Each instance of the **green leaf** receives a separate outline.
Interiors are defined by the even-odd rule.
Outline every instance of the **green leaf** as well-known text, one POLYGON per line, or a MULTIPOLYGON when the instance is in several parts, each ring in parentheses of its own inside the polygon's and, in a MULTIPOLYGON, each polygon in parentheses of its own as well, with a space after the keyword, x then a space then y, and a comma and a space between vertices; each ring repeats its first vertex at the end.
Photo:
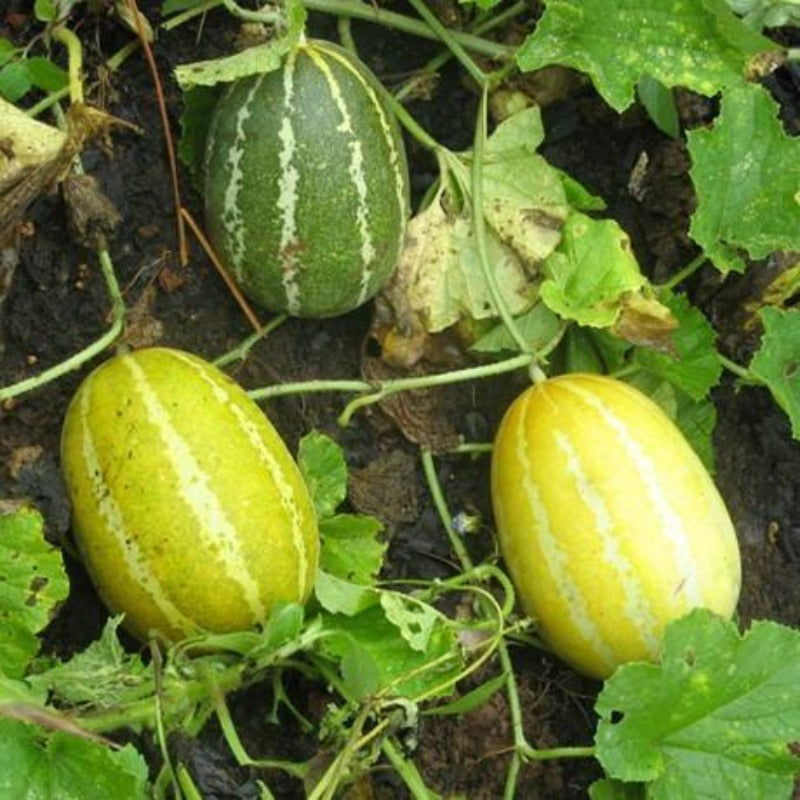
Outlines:
POLYGON ((345 650, 340 662, 340 671, 345 684, 345 689, 350 698, 357 701, 375 693, 380 687, 380 670, 370 652, 353 641, 345 650))
POLYGON ((644 784, 625 783, 606 778, 595 781, 589 788, 589 794, 590 800, 644 800, 646 796, 644 784))
POLYGON ((7 39, 0 37, 0 67, 6 64, 19 50, 19 48, 15 47, 13 43, 7 39))
POLYGON ((640 101, 657 127, 667 135, 676 139, 680 133, 680 124, 677 110, 672 93, 664 84, 648 75, 643 75, 637 83, 637 93, 640 101))
POLYGON ((375 604, 355 616, 324 615, 323 628, 331 634, 319 640, 318 646, 322 654, 341 664, 343 658, 351 659, 348 668, 360 675, 356 683, 369 684, 369 694, 391 687, 389 694, 414 699, 430 692, 440 694, 449 691, 450 684, 463 670, 463 659, 456 634, 446 618, 436 614, 436 622, 428 638, 428 647, 423 651, 414 650, 393 623, 388 620, 381 605, 375 604), (352 651, 355 646, 362 652, 356 654, 352 651), (367 656, 372 660, 368 667, 365 662, 367 656))
POLYGON ((30 660, 40 648, 36 634, 46 626, 59 603, 68 596, 69 586, 59 551, 44 540, 42 516, 36 511, 27 507, 8 513, 0 513, 0 625, 4 634, 0 643, 0 670, 10 678, 22 677, 30 660))
POLYGON ((199 86, 183 92, 183 110, 180 117, 181 135, 178 147, 180 161, 188 167, 195 187, 202 193, 204 180, 203 169, 207 136, 214 109, 221 92, 219 87, 209 87, 199 86))
POLYGON ((715 348, 716 333, 700 310, 690 304, 684 295, 661 291, 658 298, 672 313, 680 325, 671 335, 678 357, 654 350, 637 347, 634 352, 634 362, 646 370, 665 379, 674 384, 696 401, 706 397, 711 388, 717 384, 722 371, 722 366, 715 348))
POLYGON ((563 238, 557 249, 545 262, 545 271, 548 277, 542 284, 540 290, 541 297, 550 309, 564 318, 595 327, 606 327, 612 325, 619 315, 622 296, 628 292, 637 290, 646 283, 631 249, 628 236, 614 220, 595 220, 575 211, 568 218, 563 229, 563 238))
POLYGON ((297 638, 302 630, 305 617, 305 610, 303 606, 297 603, 289 603, 279 602, 272 610, 262 635, 262 646, 270 651, 274 650, 297 638))
MULTIPOLYGON (((533 351, 540 349, 550 342, 556 336, 561 324, 557 316, 543 303, 539 302, 526 312, 515 319, 516 326, 523 338, 533 351)), ((499 323, 470 347, 473 351, 485 353, 495 353, 507 351, 516 351, 517 346, 504 323, 499 323)))
POLYGON ((800 709, 796 689, 800 680, 800 633, 773 622, 757 622, 741 637, 734 624, 700 608, 666 627, 660 666, 639 663, 623 666, 607 681, 595 707, 601 718, 596 735, 597 755, 608 776, 625 781, 651 781, 647 796, 662 800, 673 798, 718 797, 728 800, 791 797, 794 776, 800 769, 800 760, 791 754, 788 746, 800 738, 800 709))
POLYGON ((410 596, 396 592, 382 591, 380 597, 380 603, 388 620, 400 630, 401 634, 413 650, 424 652, 429 645, 431 636, 442 615, 431 606, 410 596))
POLYGON ((333 614, 339 614, 347 616, 353 616, 378 602, 378 592, 371 587, 351 582, 330 574, 320 569, 317 573, 314 587, 315 597, 322 607, 333 614))
POLYGON ((599 92, 614 109, 621 112, 634 101, 634 88, 642 75, 648 75, 669 87, 682 86, 706 95, 743 84, 746 62, 760 52, 778 49, 776 44, 749 29, 732 13, 723 0, 674 0, 666 9, 663 0, 549 0, 534 33, 517 50, 517 61, 523 71, 535 70, 554 63, 572 67, 588 74, 599 92))
POLYGON ((685 393, 676 388, 675 392, 677 405, 675 421, 684 436, 700 458, 709 473, 715 474, 715 457, 713 441, 713 433, 716 426, 717 418, 716 407, 708 398, 698 401, 694 400, 685 393))
POLYGON ((35 87, 47 92, 53 92, 61 89, 68 85, 69 80, 67 72, 63 69, 44 57, 36 56, 27 59, 28 73, 31 81, 35 87))
POLYGON ((606 209, 606 203, 601 197, 593 194, 575 179, 566 173, 558 171, 564 192, 566 201, 570 208, 576 211, 601 211, 606 209))
POLYGON ((285 33, 281 36, 226 57, 178 66, 175 70, 175 78, 183 91, 199 86, 211 86, 273 71, 280 67, 284 58, 296 45, 302 32, 306 16, 305 10, 300 0, 291 0, 285 5, 288 25, 285 33))
POLYGON ((760 347, 750 363, 750 371, 758 378, 764 381, 778 404, 789 416, 792 427, 792 434, 795 439, 800 439, 800 311, 796 310, 785 311, 780 309, 768 307, 761 310, 761 318, 765 328, 760 347))
POLYGON ((322 542, 320 557, 320 568, 330 574, 348 581, 359 584, 373 585, 380 571, 387 545, 377 539, 383 528, 381 521, 369 516, 341 514, 321 520, 320 527, 322 542))
POLYGON ((58 16, 58 10, 56 2, 53 0, 35 0, 34 7, 34 14, 37 19, 42 22, 52 22, 56 20, 58 16))
POLYGON ((123 617, 119 616, 107 621, 100 638, 67 661, 58 663, 42 673, 29 676, 28 683, 32 688, 50 692, 68 705, 86 705, 101 708, 108 708, 136 696, 137 688, 153 680, 152 667, 144 665, 139 655, 126 652, 119 640, 117 632, 123 617))
POLYGON ((300 442, 298 452, 298 463, 313 500, 318 518, 323 519, 332 515, 345 498, 347 490, 347 467, 343 451, 331 438, 317 431, 313 431, 305 436, 300 442))
POLYGON ((0 96, 13 103, 25 95, 31 89, 32 84, 28 70, 24 60, 18 61, 11 61, 0 68, 0 96))
POLYGON ((445 704, 426 709, 424 713, 427 716, 433 716, 456 715, 468 713, 481 706, 498 691, 505 687, 507 680, 507 674, 503 673, 488 680, 455 700, 445 704))
POLYGON ((113 750, 99 743, 61 732, 48 735, 40 728, 16 720, 0 719, 0 797, 18 800, 104 800, 145 800, 149 795, 147 788, 147 766, 143 758, 130 744, 118 750, 113 750))
POLYGON ((690 234, 721 272, 743 271, 746 265, 739 251, 746 251, 754 259, 763 258, 775 250, 800 250, 800 139, 786 135, 778 118, 778 108, 765 89, 757 85, 745 85, 723 95, 720 115, 711 130, 698 129, 688 132, 688 146, 693 164, 691 174, 699 202, 691 221, 690 234))

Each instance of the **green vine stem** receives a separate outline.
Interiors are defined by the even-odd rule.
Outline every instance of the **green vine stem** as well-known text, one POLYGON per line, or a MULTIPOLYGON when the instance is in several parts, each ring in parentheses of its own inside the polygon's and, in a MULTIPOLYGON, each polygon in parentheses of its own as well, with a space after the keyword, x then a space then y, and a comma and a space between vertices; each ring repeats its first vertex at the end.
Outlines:
POLYGON ((97 254, 101 269, 112 303, 112 323, 108 330, 98 339, 74 355, 33 377, 23 380, 0 389, 0 402, 4 402, 25 393, 41 387, 66 374, 79 368, 114 343, 123 331, 126 309, 114 271, 110 256, 106 249, 100 249, 97 254))
MULTIPOLYGON (((569 747, 545 749, 538 749, 529 745, 525 737, 520 700, 512 663, 505 639, 501 638, 497 646, 502 671, 506 674, 506 686, 514 740, 514 747, 505 785, 504 800, 514 800, 520 768, 524 760, 550 760, 564 758, 574 758, 593 757, 596 750, 592 747, 569 747)), ((442 523, 449 534, 452 528, 452 519, 439 482, 431 456, 423 451, 423 461, 427 483, 442 523), (426 457, 430 463, 425 465, 426 457)), ((459 547, 453 547, 465 573, 472 570, 471 560, 468 554, 465 559, 460 553, 463 546, 459 540, 459 547)), ((454 537, 450 534, 452 543, 454 537)))
POLYGON ((742 366, 719 353, 718 356, 719 360, 723 367, 744 382, 751 385, 767 386, 767 383, 760 378, 747 368, 742 366))
POLYGON ((450 29, 443 25, 439 20, 422 0, 409 0, 410 4, 427 25, 446 46, 480 87, 486 86, 487 78, 485 74, 469 55, 450 29))
POLYGON ((687 279, 701 268, 705 264, 708 259, 705 253, 701 252, 685 266, 673 275, 666 281, 659 285, 659 289, 670 290, 687 279))
POLYGON ((420 377, 389 380, 379 384, 379 390, 369 395, 354 399, 346 406, 338 420, 341 427, 346 427, 355 412, 361 408, 379 402, 392 394, 402 391, 430 388, 483 378, 510 372, 532 364, 532 355, 524 354, 500 362, 420 377))
MULTIPOLYGON (((394 93, 395 98, 400 101, 415 91, 417 86, 429 76, 434 74, 454 56, 450 50, 445 50, 426 64, 412 77, 405 82, 401 88, 394 93)), ((528 7, 524 0, 520 0, 498 14, 493 15, 477 24, 471 32, 476 35, 484 34, 508 22, 526 11, 528 7)))
POLYGON ((438 374, 373 382, 354 380, 316 380, 272 385, 249 391, 250 398, 257 401, 283 396, 309 392, 371 392, 372 394, 353 400, 345 409, 339 419, 341 425, 346 425, 357 409, 379 401, 389 395, 401 391, 424 389, 494 376, 530 366, 532 355, 522 354, 502 361, 438 374))
POLYGON ((498 284, 494 270, 489 262, 486 239, 486 230, 483 205, 483 161, 487 136, 488 114, 488 86, 483 84, 478 112, 472 159, 472 223, 480 265, 494 303, 505 326, 521 353, 530 353, 530 347, 520 332, 506 303, 498 284))
POLYGON ((82 46, 79 38, 68 28, 64 25, 56 25, 52 32, 53 38, 65 46, 68 54, 68 88, 71 103, 83 103, 84 97, 81 75, 82 65, 82 46))
POLYGON ((382 744, 382 749, 388 760, 404 782, 414 800, 439 800, 440 796, 428 789, 414 762, 406 759, 391 738, 386 738, 382 744))
POLYGON ((463 572, 471 572, 475 567, 463 542, 453 526, 452 517, 447 506, 436 472, 432 453, 429 448, 421 448, 421 457, 423 470, 433 502, 450 540, 451 548, 458 558, 463 572))
POLYGON ((283 315, 278 315, 262 328, 249 336, 240 343, 237 347, 218 357, 212 362, 216 367, 221 368, 233 362, 244 361, 248 356, 252 348, 259 342, 270 334, 288 320, 288 315, 283 315))
POLYGON ((252 10, 243 8, 236 3, 235 0, 221 0, 222 4, 229 13, 234 16, 245 21, 268 25, 276 25, 282 23, 284 19, 283 13, 270 5, 265 6, 258 10, 252 10))
MULTIPOLYGON (((318 11, 336 16, 343 16, 374 23, 389 28, 430 40, 439 40, 439 36, 422 21, 357 0, 303 0, 303 5, 309 10, 318 11)), ((470 33, 450 31, 452 38, 467 50, 498 60, 512 59, 516 49, 470 33)), ((207 3, 179 14, 162 23, 161 28, 168 31, 223 4, 222 0, 212 0, 207 3)))

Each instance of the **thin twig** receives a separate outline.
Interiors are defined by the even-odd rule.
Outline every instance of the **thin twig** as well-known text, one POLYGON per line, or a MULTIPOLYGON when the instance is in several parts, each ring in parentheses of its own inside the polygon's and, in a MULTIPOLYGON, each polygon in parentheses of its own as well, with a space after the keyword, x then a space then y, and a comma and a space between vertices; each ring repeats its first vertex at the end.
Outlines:
POLYGON ((139 9, 136 0, 125 0, 132 14, 145 57, 152 76, 161 120, 168 160, 173 193, 173 201, 175 210, 179 260, 181 266, 185 267, 188 263, 188 251, 184 223, 180 210, 182 206, 176 158, 173 138, 169 121, 163 89, 154 56, 142 25, 139 9))
POLYGON ((214 266, 220 275, 239 306, 257 333, 261 333, 264 327, 255 314, 239 288, 222 265, 213 248, 188 210, 181 206, 180 214, 186 221, 214 266))

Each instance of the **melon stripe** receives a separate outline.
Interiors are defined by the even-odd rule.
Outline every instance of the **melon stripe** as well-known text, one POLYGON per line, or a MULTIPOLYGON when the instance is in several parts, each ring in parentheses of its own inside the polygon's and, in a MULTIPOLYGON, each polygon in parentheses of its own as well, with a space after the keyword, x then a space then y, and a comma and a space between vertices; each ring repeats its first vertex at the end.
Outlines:
POLYGON ((673 545, 676 564, 681 575, 685 576, 685 582, 682 588, 690 605, 701 605, 702 599, 699 587, 696 564, 689 547, 681 518, 675 511, 665 493, 654 464, 648 457, 635 437, 618 417, 595 395, 571 383, 562 383, 557 387, 574 395, 596 412, 602 420, 614 433, 624 452, 636 467, 646 494, 653 506, 653 519, 661 528, 665 536, 673 545))
POLYGON ((236 118, 236 137, 228 152, 227 164, 230 173, 224 195, 223 214, 223 224, 228 230, 230 254, 233 270, 237 280, 242 280, 242 267, 245 255, 245 224, 238 201, 244 175, 240 164, 244 154, 245 125, 251 114, 252 104, 264 78, 263 73, 253 84, 236 118))
POLYGON ((348 147, 350 152, 349 175, 355 188, 357 197, 356 221, 361 239, 360 255, 362 264, 361 287, 358 303, 363 303, 367 297, 373 272, 371 265, 376 254, 370 230, 369 215, 368 193, 362 145, 353 128, 350 114, 338 82, 323 57, 312 48, 307 48, 306 53, 324 76, 330 89, 333 100, 342 117, 342 121, 337 128, 338 132, 346 134, 349 138, 348 147))
POLYGON ((297 227, 296 214, 298 195, 299 172, 293 161, 297 143, 292 123, 294 92, 294 77, 296 52, 292 51, 287 58, 283 75, 284 99, 281 126, 278 135, 282 146, 279 153, 280 173, 278 184, 279 190, 277 204, 281 217, 280 250, 283 268, 282 280, 289 313, 296 313, 300 304, 300 289, 297 282, 298 267, 295 249, 297 238, 297 227))
POLYGON ((523 467, 521 471, 523 490, 531 520, 537 529, 537 538, 546 564, 559 596, 567 607, 570 619, 577 633, 591 649, 596 657, 610 670, 616 662, 613 650, 605 641, 599 629, 592 619, 587 602, 579 587, 571 577, 569 571, 568 556, 560 546, 552 531, 546 507, 539 491, 531 479, 532 461, 527 443, 525 423, 529 398, 525 398, 525 405, 519 414, 516 435, 517 460, 523 467))
POLYGON ((231 580, 241 587, 247 605, 256 619, 262 620, 267 616, 258 587, 249 572, 247 563, 241 551, 238 535, 210 485, 209 476, 201 470, 197 461, 186 441, 176 432, 166 411, 139 364, 129 355, 121 360, 132 377, 135 388, 146 410, 148 422, 154 426, 164 445, 165 460, 173 469, 177 479, 178 492, 197 522, 197 534, 211 544, 219 546, 224 570, 231 580))
MULTIPOLYGON (((380 123, 389 152, 389 160, 393 174, 396 195, 399 211, 401 218, 405 218, 406 208, 404 167, 399 151, 395 144, 395 135, 384 107, 375 89, 359 70, 338 51, 321 46, 317 43, 317 48, 350 72, 362 85, 374 108, 380 123)), ((399 237, 401 246, 405 236, 405 229, 401 226, 399 237)))
MULTIPOLYGON (((104 471, 100 462, 89 422, 90 416, 90 394, 87 390, 80 398, 80 420, 82 449, 85 467, 91 489, 92 497, 99 515, 106 524, 122 554, 122 559, 126 564, 133 580, 152 601, 173 629, 186 632, 196 630, 198 626, 187 617, 170 601, 157 577, 153 573, 136 542, 135 538, 128 535, 125 518, 112 493, 110 486, 106 483, 104 471)), ((157 631, 163 635, 166 631, 157 631)))
POLYGON ((258 428, 239 406, 233 403, 229 394, 222 389, 199 364, 192 359, 178 353, 174 357, 188 366, 196 373, 199 379, 209 386, 215 399, 232 414, 249 442, 258 454, 279 493, 281 505, 291 524, 292 539, 298 562, 298 595, 306 596, 309 578, 309 560, 303 530, 301 514, 292 486, 286 480, 281 466, 267 447, 258 428))
POLYGON ((580 458, 568 435, 561 431, 554 431, 556 444, 566 457, 567 471, 574 479, 579 497, 594 519, 594 528, 603 543, 603 570, 615 570, 618 575, 617 581, 625 595, 624 612, 634 631, 643 641, 651 657, 656 657, 659 651, 659 639, 653 632, 658 629, 658 624, 648 599, 643 592, 636 570, 622 551, 619 538, 614 535, 614 523, 608 508, 602 496, 585 474, 580 458))

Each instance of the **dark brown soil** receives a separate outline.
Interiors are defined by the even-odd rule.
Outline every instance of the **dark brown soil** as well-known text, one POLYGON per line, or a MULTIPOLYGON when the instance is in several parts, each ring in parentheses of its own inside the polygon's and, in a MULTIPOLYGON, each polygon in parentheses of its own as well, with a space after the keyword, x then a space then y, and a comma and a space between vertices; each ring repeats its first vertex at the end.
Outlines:
MULTIPOLYGON (((237 345, 251 332, 246 320, 195 242, 188 269, 177 264, 171 191, 153 84, 141 56, 135 54, 111 80, 96 81, 96 65, 127 41, 130 35, 111 20, 86 18, 79 28, 89 63, 89 99, 141 128, 142 134, 116 132, 110 152, 94 147, 84 154, 85 169, 96 177, 123 217, 110 251, 129 308, 137 309, 126 336, 133 345, 154 340, 213 359, 237 345)), ((743 621, 766 617, 800 625, 800 482, 800 445, 792 441, 786 418, 762 389, 738 388, 726 379, 714 394, 720 416, 716 436, 717 480, 736 522, 745 556, 745 588, 739 612, 743 621)), ((694 253, 686 232, 692 202, 685 149, 657 132, 638 109, 619 117, 607 110, 587 86, 545 111, 550 136, 544 154, 607 200, 609 211, 629 232, 641 263, 657 281, 688 262, 694 253), (651 163, 639 200, 628 191, 629 174, 643 150, 651 163)), ((95 255, 70 241, 61 197, 53 194, 31 206, 0 330, 0 384, 6 385, 62 361, 99 335, 108 324, 108 304, 95 255)), ((271 402, 266 409, 293 449, 302 433, 318 427, 345 446, 352 468, 361 469, 388 458, 416 490, 397 499, 389 480, 385 506, 394 510, 388 571, 391 575, 432 577, 451 573, 449 545, 423 484, 417 451, 377 407, 357 415, 344 431, 335 424, 344 400, 336 395, 302 395, 271 402)), ((68 535, 68 509, 58 470, 58 438, 65 407, 88 366, 0 409, 0 497, 27 497, 44 510, 53 539, 68 535)), ((423 718, 413 756, 430 787, 447 797, 501 798, 511 736, 508 709, 501 695, 469 715, 423 718)), ((370 308, 322 322, 292 320, 259 345, 233 373, 245 387, 311 378, 360 376, 362 345, 369 328, 370 308)), ((528 740, 539 747, 591 744, 595 722, 591 708, 598 687, 543 654, 522 648, 514 652, 528 740)), ((236 768, 220 733, 212 725, 199 742, 174 739, 173 750, 189 765, 207 798, 257 798, 256 774, 236 768)), ((233 701, 236 724, 252 756, 308 758, 317 744, 289 718, 280 730, 265 721, 271 698, 258 686, 233 701)), ((220 14, 210 17, 198 43, 196 23, 160 37, 155 49, 174 131, 179 129, 180 94, 170 76, 174 66, 232 49, 234 29, 220 14)), ((457 149, 470 146, 476 96, 454 68, 445 68, 432 100, 414 102, 409 109, 442 142, 457 149)), ((69 558, 73 595, 46 634, 47 650, 63 656, 97 637, 106 615, 80 566, 69 558)), ((450 508, 483 514, 484 529, 469 540, 478 554, 490 549, 490 524, 486 461, 447 456, 438 462, 450 508)), ((449 422, 470 440, 487 440, 514 389, 512 380, 499 380, 447 395, 449 422)), ((433 45, 365 25, 353 25, 356 42, 379 76, 390 79, 421 66, 437 51, 433 45)), ((580 798, 599 773, 591 762, 560 761, 524 768, 518 798, 580 798)), ((746 284, 720 292, 713 276, 701 275, 689 287, 716 321, 729 354, 745 362, 753 345, 742 338, 737 317, 751 290, 746 284)), ((354 797, 402 798, 408 796, 389 769, 379 768, 354 797)), ((296 679, 289 686, 305 713, 316 718, 325 706, 324 688, 296 679)), ((415 196, 419 198, 434 177, 435 164, 409 142, 415 196)), ((302 787, 293 780, 269 774, 276 797, 302 797, 302 787)), ((183 201, 200 221, 202 203, 184 175, 183 201)), ((29 4, 17 3, 14 35, 24 42, 29 4)), ((797 114, 798 85, 784 78, 780 87, 797 114)), ((155 24, 159 2, 140 3, 155 24)), ((333 36, 329 20, 313 24, 333 36)))

